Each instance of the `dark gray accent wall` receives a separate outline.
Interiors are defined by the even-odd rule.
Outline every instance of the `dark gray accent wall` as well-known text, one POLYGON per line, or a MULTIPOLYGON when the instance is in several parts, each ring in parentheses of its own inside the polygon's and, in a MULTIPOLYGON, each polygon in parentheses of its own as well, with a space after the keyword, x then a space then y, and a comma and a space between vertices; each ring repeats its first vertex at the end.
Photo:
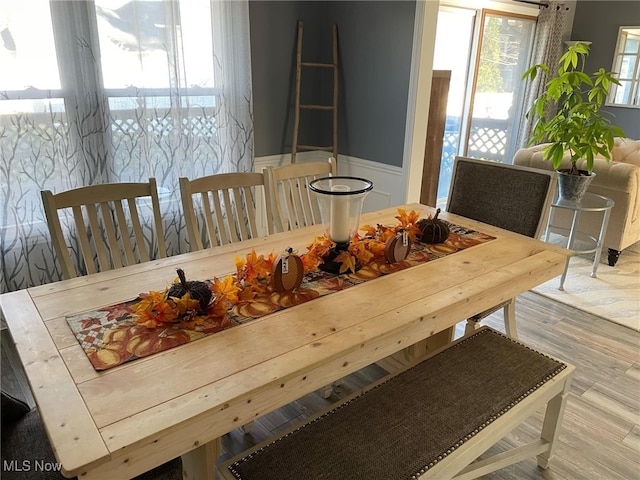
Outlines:
MULTIPOLYGON (((592 42, 589 56, 587 60, 585 71, 591 73, 602 67, 610 71, 612 67, 618 32, 620 26, 640 26, 640 1, 605 1, 579 0, 576 5, 575 13, 571 37, 572 40, 587 40, 592 42)), ((620 107, 606 107, 605 110, 613 114, 612 122, 622 128, 628 138, 640 139, 640 109, 620 107)))
POLYGON ((403 158, 415 14, 415 1, 352 1, 348 2, 330 2, 329 20, 338 24, 339 29, 342 79, 341 89, 340 132, 339 136, 340 152, 381 163, 401 167, 403 158))
MULTIPOLYGON (((253 98, 255 151, 255 156, 265 156, 290 152, 293 126, 293 96, 294 90, 297 23, 300 18, 304 21, 307 40, 313 40, 314 32, 325 24, 324 20, 326 7, 323 2, 299 1, 257 1, 249 1, 253 98)), ((311 57, 315 56, 316 41, 304 41, 304 51, 311 57)))
MULTIPOLYGON (((290 152, 293 127, 296 35, 298 18, 304 20, 303 60, 326 62, 331 60, 331 26, 338 24, 340 68, 339 95, 339 153, 396 166, 402 165, 416 1, 335 1, 334 2, 312 1, 250 1, 255 147, 256 157, 290 152)), ((299 142, 315 145, 331 145, 332 124, 330 112, 302 112, 299 142)), ((305 68, 303 72, 302 102, 330 104, 333 83, 329 71, 305 68)))

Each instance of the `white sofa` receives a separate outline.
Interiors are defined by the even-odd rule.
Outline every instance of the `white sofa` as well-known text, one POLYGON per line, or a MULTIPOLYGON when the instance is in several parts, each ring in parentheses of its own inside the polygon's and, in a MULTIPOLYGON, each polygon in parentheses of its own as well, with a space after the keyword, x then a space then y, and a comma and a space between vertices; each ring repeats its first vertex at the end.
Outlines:
MULTIPOLYGON (((610 218, 604 241, 604 247, 609 249, 609 265, 615 265, 619 255, 622 250, 640 240, 640 140, 616 138, 610 163, 603 158, 595 158, 594 170, 596 176, 589 187, 588 191, 613 199, 615 203, 610 218)), ((542 151, 546 144, 542 144, 518 150, 514 157, 514 164, 549 170, 553 170, 552 162, 542 159, 542 151)), ((580 219, 579 229, 594 235, 598 233, 600 226, 600 219, 591 215, 583 215, 580 219)), ((555 216, 552 220, 554 224, 567 225, 570 219, 561 217, 561 213, 554 212, 555 216)), ((560 168, 568 168, 569 164, 567 155, 560 168)), ((578 161, 578 167, 584 169, 585 161, 578 161)))

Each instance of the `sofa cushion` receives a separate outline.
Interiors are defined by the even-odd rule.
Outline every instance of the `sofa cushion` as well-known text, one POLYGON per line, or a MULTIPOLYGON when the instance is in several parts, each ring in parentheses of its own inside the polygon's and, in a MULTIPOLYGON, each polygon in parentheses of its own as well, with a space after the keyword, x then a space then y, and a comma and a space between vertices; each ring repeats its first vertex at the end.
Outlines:
POLYGON ((615 162, 619 162, 636 165, 636 166, 640 167, 640 140, 625 139, 621 138, 616 138, 614 148, 612 154, 612 158, 615 162))

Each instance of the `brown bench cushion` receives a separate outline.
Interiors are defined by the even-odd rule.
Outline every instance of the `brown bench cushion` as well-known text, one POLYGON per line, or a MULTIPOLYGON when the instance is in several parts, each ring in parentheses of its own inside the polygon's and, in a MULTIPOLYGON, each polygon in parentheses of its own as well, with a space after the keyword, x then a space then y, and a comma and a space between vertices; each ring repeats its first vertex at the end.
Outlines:
POLYGON ((554 376, 567 366, 484 326, 474 334, 358 396, 228 466, 229 470, 236 478, 244 480, 296 480, 311 479, 358 480, 409 479, 424 472, 554 376))

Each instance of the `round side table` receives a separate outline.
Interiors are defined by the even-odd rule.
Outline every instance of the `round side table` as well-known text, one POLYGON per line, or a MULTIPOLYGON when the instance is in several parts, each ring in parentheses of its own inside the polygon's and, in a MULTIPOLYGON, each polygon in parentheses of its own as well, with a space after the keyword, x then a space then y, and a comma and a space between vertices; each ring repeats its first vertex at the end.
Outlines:
MULTIPOLYGON (((573 214, 570 228, 562 227, 551 224, 551 214, 548 220, 544 241, 550 241, 550 233, 558 234, 563 241, 556 242, 578 254, 595 253, 594 258, 591 277, 596 277, 597 268, 600 260, 604 237, 607 227, 611 211, 615 203, 612 199, 599 195, 587 192, 580 202, 572 202, 558 197, 552 204, 550 208, 568 210, 573 214), (600 230, 597 237, 578 230, 579 218, 584 213, 602 213, 602 221, 600 230)), ((565 269, 561 278, 559 290, 563 289, 569 265, 570 258, 567 258, 565 269)))

